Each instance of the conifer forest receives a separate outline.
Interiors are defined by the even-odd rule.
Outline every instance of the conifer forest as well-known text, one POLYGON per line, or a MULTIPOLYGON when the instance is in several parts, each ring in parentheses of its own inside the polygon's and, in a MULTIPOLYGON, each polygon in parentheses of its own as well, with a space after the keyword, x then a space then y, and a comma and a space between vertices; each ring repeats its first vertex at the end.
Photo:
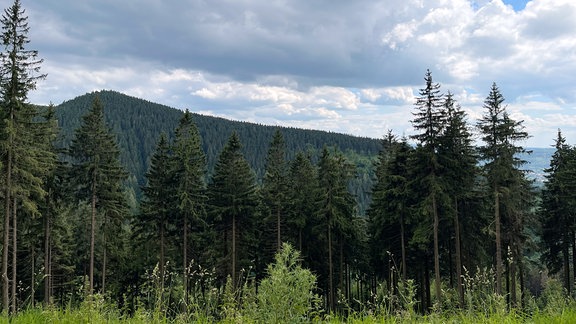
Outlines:
POLYGON ((333 133, 235 122, 174 109, 109 90, 89 93, 55 106, 37 106, 27 98, 40 82, 49 82, 49 76, 43 74, 41 53, 29 48, 28 16, 18 0, 2 12, 2 40, 0 73, 0 134, 1 316, 25 322, 262 322, 408 322, 576 321, 575 287, 576 277, 576 149, 559 129, 541 180, 536 180, 529 166, 531 150, 523 146, 528 135, 521 120, 514 120, 507 111, 505 97, 496 83, 487 84, 482 117, 473 121, 448 90, 435 81, 431 71, 423 71, 424 79, 411 112, 414 135, 404 137, 385 130, 380 140, 333 133))

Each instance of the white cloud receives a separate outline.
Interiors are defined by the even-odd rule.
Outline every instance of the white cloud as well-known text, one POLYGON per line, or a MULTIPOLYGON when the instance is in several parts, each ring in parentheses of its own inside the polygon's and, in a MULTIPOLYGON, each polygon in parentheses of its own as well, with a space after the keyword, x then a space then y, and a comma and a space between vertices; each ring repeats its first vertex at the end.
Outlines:
POLYGON ((261 1, 178 1, 138 0, 89 2, 69 0, 24 3, 30 16, 31 44, 45 60, 42 71, 50 74, 29 97, 37 103, 60 102, 96 89, 113 89, 178 108, 186 107, 229 118, 330 130, 379 138, 389 128, 397 128, 399 132, 408 132, 415 94, 423 85, 424 73, 428 67, 444 92, 451 90, 471 118, 481 115, 483 101, 493 81, 498 83, 512 110, 526 121, 527 130, 543 137, 529 140, 534 145, 545 145, 554 135, 559 120, 564 127, 571 127, 576 115, 576 86, 573 81, 576 70, 576 3, 570 0, 531 0, 523 11, 515 11, 500 0, 484 1, 451 0, 261 1))

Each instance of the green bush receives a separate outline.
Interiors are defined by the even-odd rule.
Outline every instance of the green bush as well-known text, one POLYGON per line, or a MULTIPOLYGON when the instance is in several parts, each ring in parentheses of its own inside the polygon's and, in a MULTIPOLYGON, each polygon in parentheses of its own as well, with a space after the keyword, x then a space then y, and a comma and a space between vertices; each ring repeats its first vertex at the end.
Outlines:
POLYGON ((263 280, 258 288, 258 292, 252 302, 245 305, 245 314, 251 318, 258 322, 271 323, 290 323, 309 322, 314 315, 318 301, 318 297, 314 293, 316 286, 316 277, 310 270, 302 268, 300 264, 300 253, 289 244, 285 243, 275 257, 275 262, 268 266, 268 276, 263 280))

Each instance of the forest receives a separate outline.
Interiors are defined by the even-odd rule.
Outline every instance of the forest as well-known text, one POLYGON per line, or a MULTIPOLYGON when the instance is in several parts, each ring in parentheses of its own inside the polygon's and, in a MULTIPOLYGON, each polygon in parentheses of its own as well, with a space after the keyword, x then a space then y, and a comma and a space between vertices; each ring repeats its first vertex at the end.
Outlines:
POLYGON ((405 138, 388 131, 380 140, 330 133, 236 122, 184 112, 110 91, 93 92, 55 106, 41 106, 28 102, 28 95, 44 78, 38 51, 28 49, 28 18, 18 0, 3 12, 0 93, 0 200, 2 204, 1 317, 24 322, 372 322, 524 322, 575 321, 576 309, 573 298, 576 278, 576 150, 558 130, 542 185, 537 186, 526 164, 530 151, 521 145, 529 136, 521 121, 512 119, 506 110, 505 98, 495 82, 488 88, 482 118, 472 122, 450 92, 445 93, 427 70, 414 105, 411 119, 415 134, 405 138))

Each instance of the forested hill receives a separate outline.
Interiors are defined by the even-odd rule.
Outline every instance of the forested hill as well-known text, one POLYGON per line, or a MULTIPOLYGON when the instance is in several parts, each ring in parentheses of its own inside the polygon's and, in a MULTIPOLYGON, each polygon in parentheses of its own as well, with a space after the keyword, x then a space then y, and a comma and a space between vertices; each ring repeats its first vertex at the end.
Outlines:
MULTIPOLYGON (((183 112, 180 110, 113 91, 100 91, 83 95, 58 105, 56 111, 62 135, 61 141, 64 147, 68 146, 73 137, 74 130, 80 126, 82 117, 92 105, 93 96, 98 95, 104 107, 106 122, 116 135, 121 151, 121 160, 133 177, 131 181, 139 186, 144 184, 144 175, 149 165, 149 159, 154 151, 160 134, 165 131, 171 137, 183 112)), ((219 153, 233 131, 237 132, 243 145, 244 155, 260 178, 264 169, 265 159, 272 136, 276 129, 280 129, 285 139, 288 159, 292 158, 297 151, 309 151, 313 154, 326 145, 336 147, 354 159, 356 164, 366 169, 369 158, 377 154, 380 149, 379 140, 322 131, 260 125, 252 123, 235 121, 209 116, 194 114, 194 120, 199 128, 207 158, 209 173, 212 168, 219 153)), ((368 188, 369 183, 359 183, 354 187, 361 186, 355 190, 361 192, 368 188)), ((369 177, 365 174, 358 180, 364 182, 369 177)))

